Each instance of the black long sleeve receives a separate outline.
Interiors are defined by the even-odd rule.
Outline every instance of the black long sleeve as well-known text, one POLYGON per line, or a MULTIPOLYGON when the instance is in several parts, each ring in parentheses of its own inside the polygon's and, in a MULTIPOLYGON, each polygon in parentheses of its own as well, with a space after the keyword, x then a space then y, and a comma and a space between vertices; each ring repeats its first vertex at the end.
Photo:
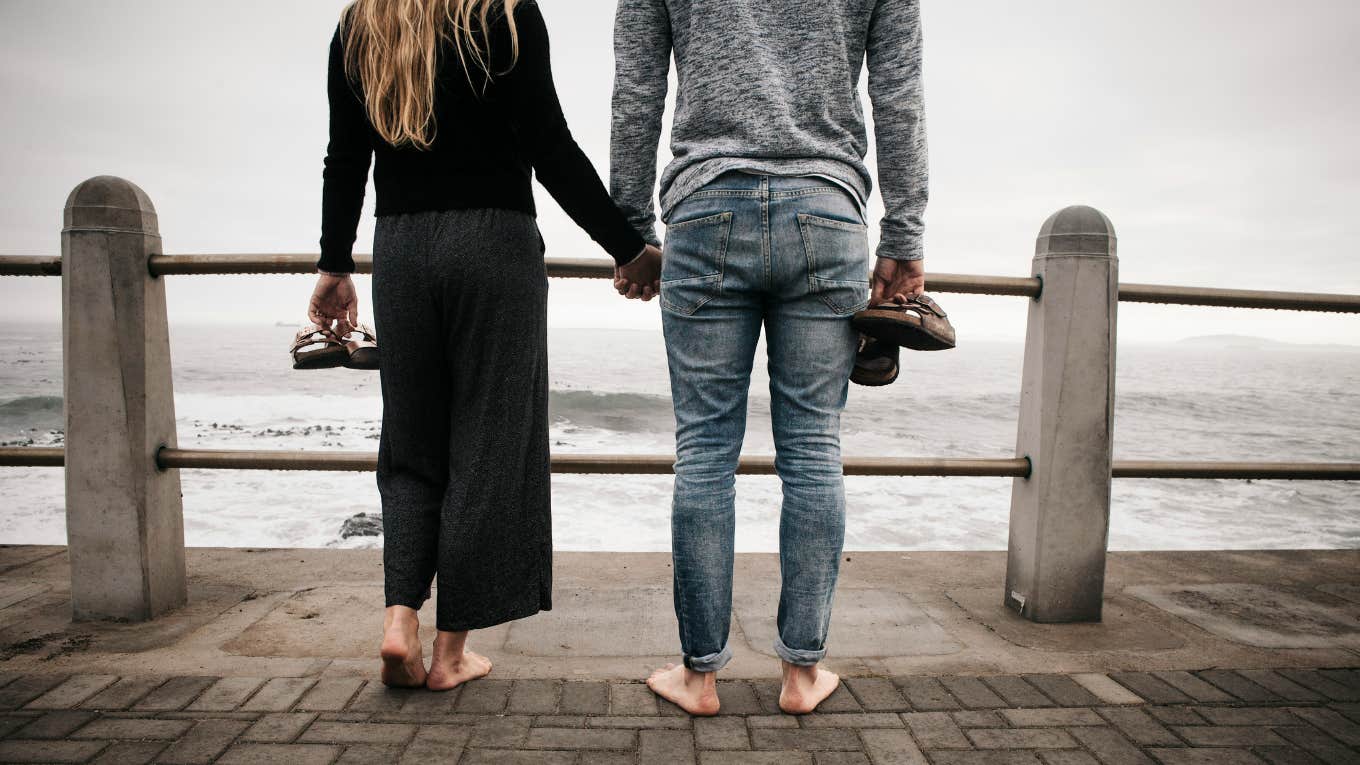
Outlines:
POLYGON ((352 250, 371 156, 373 160, 377 215, 466 208, 500 208, 535 213, 531 182, 533 172, 566 213, 619 264, 629 262, 643 249, 644 241, 613 202, 593 165, 572 137, 562 111, 552 77, 547 29, 536 2, 521 0, 514 11, 519 43, 519 57, 510 70, 509 24, 502 17, 491 28, 492 74, 490 79, 473 63, 470 77, 451 45, 441 52, 435 99, 436 136, 429 150, 392 146, 378 136, 368 120, 359 91, 345 76, 340 33, 332 40, 329 79, 331 130, 323 177, 322 256, 317 267, 330 271, 353 271, 352 250))

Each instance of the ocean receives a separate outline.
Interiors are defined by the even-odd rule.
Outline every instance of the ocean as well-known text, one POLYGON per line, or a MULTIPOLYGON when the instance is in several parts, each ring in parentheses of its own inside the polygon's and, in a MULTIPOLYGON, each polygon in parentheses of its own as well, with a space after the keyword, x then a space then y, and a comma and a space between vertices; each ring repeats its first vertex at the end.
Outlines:
MULTIPOLYGON (((1360 462, 1360 349, 1303 347, 1261 342, 1205 339, 1160 345, 1122 345, 1118 351, 1116 458, 1360 462)), ((347 370, 293 371, 286 351, 296 326, 175 326, 171 332, 179 442, 184 448, 376 450, 382 405, 377 373, 347 370)), ((1340 482, 1120 480, 1114 484, 1109 545, 1114 550, 1160 550, 1360 547, 1360 484, 1340 482)), ((1020 343, 967 341, 956 351, 904 354, 904 374, 894 385, 874 390, 853 385, 843 424, 843 451, 847 456, 992 457, 1013 455, 1023 349, 1020 343)), ((663 453, 674 447, 664 348, 658 332, 563 329, 550 332, 552 443, 556 453, 663 453)), ((183 470, 186 543, 192 546, 380 547, 381 537, 340 537, 343 522, 357 513, 381 510, 372 474, 183 470)), ((847 550, 993 550, 1006 548, 1011 480, 988 478, 848 478, 847 550)), ((554 542, 560 550, 656 551, 669 549, 670 476, 554 476, 554 542)), ((10 325, 0 331, 0 445, 50 446, 63 443, 61 329, 54 325, 10 325)), ((57 469, 0 467, 0 543, 65 544, 62 473, 57 469)), ((776 551, 780 490, 775 477, 738 477, 738 551, 776 551)), ((745 454, 773 453, 762 346, 753 380, 745 454)))

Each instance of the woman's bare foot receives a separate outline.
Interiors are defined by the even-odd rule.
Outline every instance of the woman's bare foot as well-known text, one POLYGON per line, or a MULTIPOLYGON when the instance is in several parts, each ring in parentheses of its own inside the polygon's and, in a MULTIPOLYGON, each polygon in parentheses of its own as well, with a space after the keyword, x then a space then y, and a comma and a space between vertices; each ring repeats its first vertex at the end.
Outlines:
POLYGON ((486 676, 492 670, 492 662, 485 657, 464 648, 469 632, 452 632, 438 631, 435 639, 431 667, 424 684, 428 689, 436 691, 447 691, 472 680, 486 676))
POLYGON ((385 685, 393 687, 419 687, 425 684, 426 675, 418 633, 419 624, 417 612, 405 606, 391 606, 386 609, 384 620, 384 632, 380 655, 382 661, 381 682, 385 685))
POLYGON ((817 706, 835 691, 840 681, 839 676, 816 666, 800 666, 782 662, 782 686, 779 701, 779 708, 786 713, 795 715, 811 713, 817 706))
POLYGON ((666 667, 656 670, 646 681, 648 686, 653 692, 677 705, 690 714, 698 716, 712 716, 718 713, 720 704, 716 689, 716 672, 699 672, 669 663, 666 667))

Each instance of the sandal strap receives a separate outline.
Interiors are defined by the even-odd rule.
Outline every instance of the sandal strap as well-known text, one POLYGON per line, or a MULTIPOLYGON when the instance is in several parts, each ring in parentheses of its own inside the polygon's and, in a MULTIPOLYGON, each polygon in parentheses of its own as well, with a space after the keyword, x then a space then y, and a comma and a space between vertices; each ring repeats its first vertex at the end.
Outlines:
POLYGON ((289 350, 291 353, 312 345, 337 345, 341 344, 327 330, 314 324, 302 328, 297 334, 294 341, 289 350))

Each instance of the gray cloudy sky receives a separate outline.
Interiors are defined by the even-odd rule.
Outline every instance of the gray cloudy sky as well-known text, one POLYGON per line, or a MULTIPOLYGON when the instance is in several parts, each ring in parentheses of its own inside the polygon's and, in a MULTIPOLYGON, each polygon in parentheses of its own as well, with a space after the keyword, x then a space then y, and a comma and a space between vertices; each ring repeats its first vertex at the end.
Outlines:
MULTIPOLYGON (((1351 0, 1208 0, 1123 3, 1064 0, 923 0, 933 196, 928 216, 927 267, 942 272, 1026 275, 1036 232, 1046 216, 1066 204, 1087 203, 1104 209, 1119 229, 1122 277, 1127 281, 1360 293, 1360 104, 1359 4, 1351 0)), ((53 254, 59 250, 60 207, 71 187, 88 176, 116 173, 141 185, 155 201, 167 252, 313 252, 317 247, 321 160, 326 139, 325 56, 340 0, 122 0, 0 0, 0 253, 53 254)), ((601 172, 607 172, 613 0, 540 0, 552 33, 558 86, 574 132, 601 172)), ((1272 312, 1184 309, 1125 305, 1119 327, 1126 340, 1149 340, 1228 332, 1332 342, 1360 342, 1360 319, 1272 312)), ((301 320, 310 277, 176 277, 169 287, 173 322, 301 320)), ((553 282, 552 321, 556 326, 659 326, 656 304, 625 303, 600 282, 553 282)), ((1023 299, 941 296, 964 337, 1023 336, 1023 299)), ((0 283, 0 320, 59 318, 58 280, 3 279, 0 283)), ((540 221, 552 256, 601 255, 540 190, 540 221)), ((373 222, 366 216, 358 250, 369 250, 373 222)))

